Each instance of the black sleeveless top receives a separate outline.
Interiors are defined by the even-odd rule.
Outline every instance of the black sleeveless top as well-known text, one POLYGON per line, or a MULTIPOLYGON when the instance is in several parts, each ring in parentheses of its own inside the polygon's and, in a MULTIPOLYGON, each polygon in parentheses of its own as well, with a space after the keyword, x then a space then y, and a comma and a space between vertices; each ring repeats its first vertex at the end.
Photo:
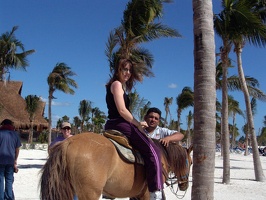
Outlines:
MULTIPOLYGON (((120 118, 121 116, 118 111, 116 106, 115 103, 113 95, 111 91, 111 84, 110 84, 106 86, 106 102, 108 110, 108 118, 111 119, 120 118)), ((124 93, 124 99, 126 108, 129 110, 130 100, 127 94, 126 93, 125 91, 124 93)))

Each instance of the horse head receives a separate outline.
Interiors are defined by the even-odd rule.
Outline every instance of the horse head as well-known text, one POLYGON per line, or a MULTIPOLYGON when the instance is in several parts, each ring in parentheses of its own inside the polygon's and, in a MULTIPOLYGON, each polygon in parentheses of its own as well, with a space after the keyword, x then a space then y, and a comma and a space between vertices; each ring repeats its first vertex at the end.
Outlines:
POLYGON ((190 155, 191 152, 193 148, 192 146, 187 149, 178 144, 179 143, 172 142, 166 147, 161 144, 160 143, 160 148, 163 155, 166 159, 168 163, 168 169, 169 167, 168 173, 174 174, 174 178, 178 181, 175 182, 177 183, 180 190, 183 191, 187 190, 187 189, 189 185, 189 178, 190 168, 192 164, 192 159, 190 155))
POLYGON ((186 151, 187 155, 186 162, 186 167, 185 167, 182 169, 180 169, 180 173, 181 171, 179 178, 177 177, 178 182, 178 186, 181 191, 183 191, 187 190, 187 189, 189 185, 188 178, 190 170, 190 168, 192 164, 192 159, 190 155, 191 151, 193 150, 193 146, 190 146, 188 149, 184 148, 182 148, 186 151))

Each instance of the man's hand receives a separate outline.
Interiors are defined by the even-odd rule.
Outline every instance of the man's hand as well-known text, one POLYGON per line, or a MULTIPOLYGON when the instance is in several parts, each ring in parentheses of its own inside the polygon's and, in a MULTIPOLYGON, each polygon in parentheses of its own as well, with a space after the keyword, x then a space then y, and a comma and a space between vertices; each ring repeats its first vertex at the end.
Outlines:
POLYGON ((164 138, 159 140, 161 144, 162 143, 164 146, 168 147, 170 142, 170 139, 166 137, 164 138))
POLYGON ((19 170, 16 164, 14 166, 14 173, 18 173, 19 170))

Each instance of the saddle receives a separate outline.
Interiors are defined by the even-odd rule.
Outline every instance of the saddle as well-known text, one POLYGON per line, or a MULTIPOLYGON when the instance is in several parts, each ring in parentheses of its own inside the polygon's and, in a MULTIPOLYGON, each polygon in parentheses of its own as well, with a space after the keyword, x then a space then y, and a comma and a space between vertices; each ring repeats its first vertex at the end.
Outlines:
POLYGON ((129 142, 127 137, 122 133, 120 131, 114 130, 105 130, 104 134, 103 132, 103 136, 104 136, 110 140, 114 145, 116 147, 117 151, 122 159, 127 162, 130 163, 135 163, 139 164, 144 165, 144 161, 140 153, 131 146, 129 142))

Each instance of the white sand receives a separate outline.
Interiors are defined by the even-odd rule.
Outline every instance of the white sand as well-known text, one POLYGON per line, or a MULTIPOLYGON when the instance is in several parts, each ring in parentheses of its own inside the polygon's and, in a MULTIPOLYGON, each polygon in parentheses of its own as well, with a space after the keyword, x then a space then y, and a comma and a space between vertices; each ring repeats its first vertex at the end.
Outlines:
MULTIPOLYGON (((228 185, 222 184, 222 160, 218 153, 216 154, 215 175, 214 198, 216 200, 266 200, 266 182, 258 182, 254 181, 253 159, 252 155, 246 156, 239 154, 231 154, 230 158, 231 174, 231 183, 228 185)), ((47 150, 29 150, 21 149, 18 161, 19 171, 15 176, 14 189, 16 200, 39 200, 39 193, 38 186, 40 175, 39 177, 39 172, 42 166, 45 162, 47 157, 47 150)), ((191 192, 192 178, 190 173, 190 186, 185 195, 183 200, 187 200, 191 199, 191 192)), ((166 188, 165 191, 167 200, 176 200, 177 198, 171 193, 169 188, 166 188)), ((266 175, 266 156, 260 156, 262 165, 264 171, 264 175, 266 175)), ((185 192, 179 191, 178 193, 181 198, 184 193, 185 192)))

